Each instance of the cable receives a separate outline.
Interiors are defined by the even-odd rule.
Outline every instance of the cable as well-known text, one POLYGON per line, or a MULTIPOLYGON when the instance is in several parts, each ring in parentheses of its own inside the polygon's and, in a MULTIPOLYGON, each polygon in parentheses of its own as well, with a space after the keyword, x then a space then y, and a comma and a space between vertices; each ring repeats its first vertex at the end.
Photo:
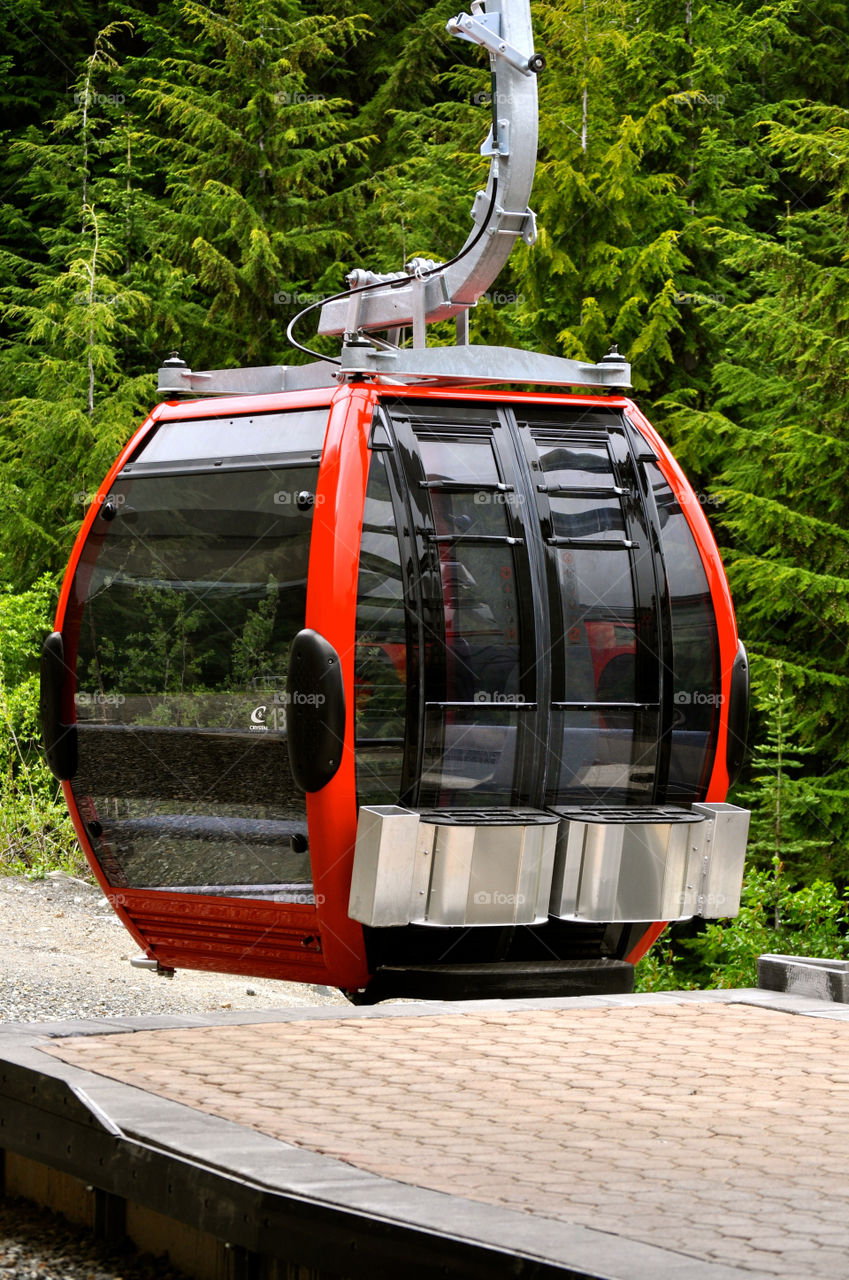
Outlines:
POLYGON ((495 208, 497 193, 498 179, 495 175, 492 180, 492 193, 486 214, 474 237, 451 259, 447 262, 420 273, 419 277, 406 276, 395 280, 374 282, 324 297, 301 310, 289 323, 286 333, 287 341, 295 348, 322 361, 341 365, 341 359, 324 355, 300 343, 293 335, 294 326, 310 312, 331 302, 352 297, 354 294, 379 289, 392 289, 406 287, 413 278, 425 279, 444 271, 464 258, 476 245, 486 231, 495 208))

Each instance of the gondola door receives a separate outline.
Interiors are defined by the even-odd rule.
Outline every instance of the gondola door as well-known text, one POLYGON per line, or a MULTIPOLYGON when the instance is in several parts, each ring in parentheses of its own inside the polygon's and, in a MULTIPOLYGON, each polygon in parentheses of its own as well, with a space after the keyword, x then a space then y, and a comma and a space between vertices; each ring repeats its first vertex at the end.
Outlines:
POLYGON ((537 536, 528 527, 527 483, 506 416, 494 406, 417 404, 392 405, 397 461, 409 508, 402 522, 409 528, 407 598, 411 645, 417 657, 407 666, 413 677, 408 692, 408 755, 401 803, 432 810, 523 810, 541 804, 548 675, 544 569, 537 536))
POLYGON ((287 668, 292 640, 304 626, 311 538, 318 473, 329 409, 322 407, 302 411, 164 421, 151 430, 102 495, 79 554, 61 626, 65 665, 75 671, 77 765, 67 785, 84 844, 92 852, 97 873, 127 926, 160 965, 328 980, 320 949, 304 793, 294 784, 287 749, 287 668))
POLYGON ((634 446, 620 413, 589 409, 517 413, 521 443, 533 476, 533 499, 547 564, 551 623, 551 728, 546 800, 550 806, 646 806, 657 802, 666 766, 664 745, 669 691, 663 687, 671 668, 667 594, 655 529, 646 506, 634 446))
POLYGON ((392 799, 417 808, 557 808, 564 805, 646 806, 663 797, 672 709, 670 612, 657 521, 622 412, 568 407, 443 405, 418 403, 392 405, 397 461, 410 509, 396 518, 412 530, 407 554, 410 637, 421 656, 407 668, 416 675, 408 694, 408 751, 405 783, 392 799))

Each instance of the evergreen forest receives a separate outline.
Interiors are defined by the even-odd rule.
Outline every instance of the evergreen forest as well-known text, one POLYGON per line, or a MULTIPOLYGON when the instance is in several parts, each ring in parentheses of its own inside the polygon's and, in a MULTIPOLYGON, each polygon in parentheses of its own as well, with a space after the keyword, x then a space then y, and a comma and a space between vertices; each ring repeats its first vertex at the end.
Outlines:
MULTIPOLYGON (((534 0, 536 46, 548 60, 540 81, 540 152, 532 200, 541 232, 534 248, 519 244, 500 279, 471 315, 472 339, 595 361, 615 342, 632 365, 635 398, 682 462, 720 543, 754 677, 750 756, 733 798, 754 813, 743 908, 737 920, 673 927, 644 964, 643 982, 652 987, 750 984, 759 951, 849 955, 849 81, 849 7, 837 0, 534 0)), ((37 666, 65 563, 85 510, 117 452, 156 401, 156 369, 175 348, 194 369, 299 361, 286 342, 287 323, 308 303, 342 288, 352 266, 396 271, 413 255, 446 260, 466 239, 472 200, 488 169, 478 150, 489 126, 489 69, 480 51, 444 33, 458 0, 417 5, 411 0, 67 0, 6 0, 0 8, 0 715, 0 862, 4 870, 34 875, 75 862, 73 834, 38 749, 37 666)))

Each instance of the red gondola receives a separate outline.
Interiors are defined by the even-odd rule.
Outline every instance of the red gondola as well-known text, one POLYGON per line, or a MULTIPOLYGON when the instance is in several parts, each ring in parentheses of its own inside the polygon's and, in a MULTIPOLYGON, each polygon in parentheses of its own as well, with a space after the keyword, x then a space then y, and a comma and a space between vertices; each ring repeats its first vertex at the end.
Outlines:
MULTIPOLYGON (((109 472, 73 548, 53 632, 44 645, 44 739, 90 865, 148 962, 340 986, 360 1000, 399 994, 468 995, 628 990, 633 966, 667 919, 734 914, 738 908, 748 814, 723 803, 741 761, 749 684, 723 569, 701 506, 664 443, 621 390, 629 371, 615 352, 594 367, 518 351, 425 346, 421 334, 428 319, 463 317, 519 234, 531 235, 528 176, 511 176, 503 141, 467 247, 446 266, 416 263, 411 275, 354 278, 347 298, 325 306, 323 332, 346 332, 340 363, 312 367, 193 374, 177 358, 161 370, 161 388, 205 391, 217 398, 158 404, 109 472), (416 345, 410 350, 368 336, 412 323, 416 345), (528 184, 520 205, 511 181, 528 184), (461 288, 447 270, 461 264, 461 288)), ((514 57, 492 53, 514 103, 531 93, 541 60, 532 50, 526 0, 458 18, 463 34, 489 46, 492 31, 514 57)))

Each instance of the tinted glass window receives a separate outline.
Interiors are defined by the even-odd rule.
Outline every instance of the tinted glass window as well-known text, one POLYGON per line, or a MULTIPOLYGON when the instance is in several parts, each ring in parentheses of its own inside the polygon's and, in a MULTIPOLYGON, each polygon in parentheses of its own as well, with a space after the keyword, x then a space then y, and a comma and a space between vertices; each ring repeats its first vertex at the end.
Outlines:
POLYGON ((603 445, 576 444, 568 445, 558 442, 546 443, 544 439, 537 439, 537 447, 546 485, 550 489, 565 488, 611 487, 615 484, 607 448, 603 445))
POLYGON ((500 545, 477 546, 472 543, 459 543, 440 554, 446 629, 446 696, 449 701, 472 701, 485 702, 506 694, 517 695, 519 690, 519 623, 512 547, 500 545))
MULTIPOLYGON (((632 495, 618 471, 628 457, 627 441, 621 430, 592 433, 566 425, 556 434, 553 423, 545 430, 532 430, 533 449, 526 447, 537 482, 541 529, 557 574, 558 591, 552 594, 553 621, 555 662, 552 673, 552 710, 547 795, 549 804, 651 802, 657 741, 646 737, 646 712, 636 707, 641 676, 657 659, 642 652, 638 640, 639 616, 635 552, 639 548, 633 517, 625 514, 632 495)), ((654 709, 649 715, 656 729, 657 717, 654 709)))
POLYGON ((200 460, 224 460, 267 456, 279 459, 281 453, 321 453, 330 410, 323 408, 284 413, 259 414, 248 417, 192 419, 160 423, 134 463, 146 467, 167 462, 182 464, 200 460))
POLYGON ((445 539, 477 536, 506 537, 508 532, 507 521, 507 508, 514 499, 513 492, 501 492, 482 489, 473 490, 431 489, 430 496, 436 534, 445 539))
POLYGON ((505 694, 517 696, 519 684, 519 623, 514 552, 510 541, 508 507, 514 495, 501 479, 491 440, 420 439, 422 461, 428 481, 441 582, 445 627, 446 701, 487 701, 505 694))
POLYGON ((100 853, 113 884, 183 888, 283 898, 310 881, 304 798, 292 784, 287 757, 285 694, 289 644, 303 626, 311 523, 317 468, 278 465, 251 470, 121 478, 113 488, 114 520, 97 519, 76 574, 69 618, 79 617, 77 685, 80 761, 73 787, 83 809, 101 826, 100 853))
POLYGON ((491 443, 487 440, 468 440, 420 437, 420 450, 425 471, 429 479, 469 485, 496 483, 500 479, 491 443))
POLYGON ((578 541, 596 541, 603 540, 622 541, 625 537, 625 523, 621 503, 617 497, 606 498, 598 496, 581 498, 557 494, 549 496, 554 537, 578 541))
POLYGON ((599 550, 569 547, 557 549, 565 639, 566 671, 564 701, 588 701, 609 702, 634 701, 636 697, 636 617, 630 555, 627 549, 599 550))
POLYGON ((549 804, 592 803, 613 804, 650 802, 653 793, 656 752, 656 714, 650 717, 651 732, 647 733, 635 710, 611 707, 610 710, 584 710, 573 708, 555 710, 553 717, 551 782, 548 800, 549 804))
POLYGON ((382 804, 397 802, 401 792, 406 718, 406 692, 407 652, 401 556, 384 453, 372 453, 364 513, 357 600, 355 670, 357 791, 359 803, 382 804))
POLYGON ((692 532, 669 485, 658 467, 650 462, 645 468, 654 493, 660 522, 663 553, 671 600, 673 659, 673 723, 669 789, 669 798, 682 803, 702 799, 713 758, 721 692, 716 624, 707 577, 692 532))
POLYGON ((419 428, 417 440, 424 478, 419 484, 428 527, 424 537, 426 570, 422 576, 429 615, 442 623, 424 634, 424 677, 426 698, 421 803, 428 805, 508 805, 515 801, 514 777, 517 758, 518 709, 524 703, 522 670, 523 634, 532 630, 529 619, 521 614, 518 573, 525 572, 523 542, 518 534, 516 478, 512 467, 497 453, 496 428, 480 429, 474 436, 459 426, 419 428))
POLYGON ((504 702, 487 707, 485 712, 471 708, 428 708, 426 714, 424 763, 421 788, 421 805, 433 807, 479 807, 512 805, 517 802, 514 785, 519 717, 517 709, 504 702))

